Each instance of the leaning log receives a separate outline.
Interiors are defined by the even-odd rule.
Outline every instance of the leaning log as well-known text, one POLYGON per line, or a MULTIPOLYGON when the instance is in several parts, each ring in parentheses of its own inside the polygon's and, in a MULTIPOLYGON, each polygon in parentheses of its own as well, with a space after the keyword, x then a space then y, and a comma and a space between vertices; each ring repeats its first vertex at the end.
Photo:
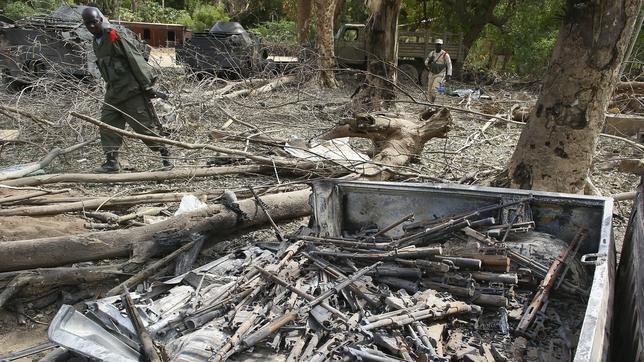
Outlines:
MULTIPOLYGON (((59 237, 3 242, 0 257, 0 271, 8 271, 42 267, 58 266, 77 262, 130 256, 137 244, 137 250, 146 254, 146 258, 165 252, 169 249, 176 249, 177 243, 188 242, 189 238, 182 240, 175 240, 175 244, 162 244, 168 240, 163 237, 174 233, 186 235, 193 233, 205 235, 215 241, 232 233, 263 226, 269 222, 266 216, 253 199, 239 201, 240 208, 249 216, 249 220, 238 220, 237 214, 219 205, 182 215, 154 224, 133 229, 91 233, 59 237)), ((309 189, 261 197, 263 201, 267 204, 274 220, 279 221, 288 220, 310 215, 310 207, 308 203, 309 189)))

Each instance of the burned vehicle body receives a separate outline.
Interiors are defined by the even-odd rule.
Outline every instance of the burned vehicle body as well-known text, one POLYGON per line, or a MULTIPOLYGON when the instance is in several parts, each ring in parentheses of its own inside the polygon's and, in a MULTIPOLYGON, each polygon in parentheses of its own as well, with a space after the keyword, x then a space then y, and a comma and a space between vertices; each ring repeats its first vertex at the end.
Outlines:
MULTIPOLYGON (((75 6, 63 5, 49 15, 34 16, 11 23, 5 22, 5 26, 0 29, 0 75, 10 82, 28 84, 45 75, 62 76, 69 76, 80 79, 98 79, 100 75, 95 64, 95 57, 91 47, 92 36, 83 25, 81 14, 85 6, 75 6)), ((133 33, 127 29, 115 26, 120 32, 131 39, 136 39, 133 33)), ((149 47, 143 43, 136 41, 146 58, 149 53, 149 47)))
POLYGON ((204 72, 215 73, 224 72, 242 74, 247 74, 260 64, 266 57, 265 53, 260 52, 260 41, 253 38, 238 22, 217 22, 208 32, 196 33, 183 44, 177 45, 176 52, 177 61, 184 64, 193 72, 204 72))

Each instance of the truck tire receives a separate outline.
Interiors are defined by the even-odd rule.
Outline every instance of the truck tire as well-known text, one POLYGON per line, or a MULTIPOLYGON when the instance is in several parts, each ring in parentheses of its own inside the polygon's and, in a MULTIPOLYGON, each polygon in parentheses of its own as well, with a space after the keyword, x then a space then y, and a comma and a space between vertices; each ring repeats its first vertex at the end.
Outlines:
POLYGON ((402 63, 404 64, 399 64, 397 72, 397 79, 401 84, 414 85, 417 83, 418 76, 418 72, 416 68, 413 64, 407 63, 402 63))

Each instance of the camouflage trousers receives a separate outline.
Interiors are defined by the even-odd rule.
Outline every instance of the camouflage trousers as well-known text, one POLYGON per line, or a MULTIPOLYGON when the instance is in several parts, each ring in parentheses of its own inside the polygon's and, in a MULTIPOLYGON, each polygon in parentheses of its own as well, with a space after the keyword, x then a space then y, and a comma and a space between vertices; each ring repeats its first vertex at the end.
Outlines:
MULTIPOLYGON (((137 133, 144 135, 154 136, 158 137, 157 128, 154 116, 154 109, 150 110, 146 101, 143 95, 139 94, 123 102, 113 105, 105 104, 102 109, 101 114, 101 121, 107 124, 120 129, 125 129, 127 123, 137 133)), ((101 143, 105 153, 118 151, 123 143, 123 136, 109 129, 101 128, 100 131, 101 143)), ((157 142, 143 140, 144 143, 153 151, 158 152, 165 147, 157 142)))

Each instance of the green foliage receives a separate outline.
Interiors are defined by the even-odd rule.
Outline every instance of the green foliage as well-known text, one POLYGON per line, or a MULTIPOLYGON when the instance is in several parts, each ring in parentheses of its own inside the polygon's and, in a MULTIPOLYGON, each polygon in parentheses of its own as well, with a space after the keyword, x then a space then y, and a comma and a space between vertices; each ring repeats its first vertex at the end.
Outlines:
POLYGON ((167 23, 177 23, 179 19, 188 13, 184 10, 179 10, 169 7, 162 7, 159 3, 152 1, 145 1, 140 3, 137 10, 137 14, 144 22, 167 23))
POLYGON ((244 11, 238 14, 230 14, 232 19, 239 22, 248 28, 263 22, 267 22, 278 21, 286 17, 286 13, 284 10, 284 0, 247 0, 248 4, 248 11, 244 11))
POLYGON ((249 32, 259 35, 264 40, 268 42, 285 43, 295 44, 297 41, 296 24, 294 21, 282 20, 280 21, 263 23, 253 28, 249 29, 249 32))
POLYGON ((40 14, 48 14, 59 6, 64 1, 46 0, 36 0, 32 1, 0 1, 1 7, 0 13, 14 20, 18 20, 30 16, 40 14))
POLYGON ((192 12, 185 10, 178 10, 168 6, 162 7, 158 2, 148 0, 143 2, 139 3, 137 10, 134 12, 126 8, 120 8, 118 16, 121 20, 128 21, 146 22, 167 23, 173 23, 185 25, 188 29, 198 32, 203 31, 208 29, 218 21, 225 21, 229 19, 222 5, 217 7, 210 5, 202 4, 195 2, 187 1, 186 4, 192 7, 192 12))
POLYGON ((186 17, 181 21, 186 21, 189 23, 182 23, 185 25, 191 30, 195 32, 201 32, 210 29, 217 21, 227 21, 230 19, 221 5, 217 7, 210 5, 200 5, 195 8, 189 21, 186 17))
POLYGON ((15 20, 18 20, 35 14, 36 10, 27 4, 22 2, 12 2, 7 5, 4 10, 3 15, 15 20))
POLYGON ((134 12, 127 8, 122 7, 118 9, 118 14, 117 16, 119 20, 131 22, 141 22, 144 20, 143 19, 138 12, 134 12))
POLYGON ((510 57, 504 69, 497 69, 522 75, 541 76, 545 70, 552 53, 558 34, 561 18, 560 14, 563 8, 563 0, 549 0, 545 1, 531 0, 525 0, 505 25, 502 31, 494 26, 488 25, 478 41, 471 50, 468 59, 469 65, 474 68, 482 68, 489 67, 493 62, 494 55, 502 55, 506 57, 510 57))
POLYGON ((367 11, 365 7, 364 0, 345 0, 345 3, 337 19, 337 23, 341 24, 348 23, 366 23, 368 16, 367 11))

